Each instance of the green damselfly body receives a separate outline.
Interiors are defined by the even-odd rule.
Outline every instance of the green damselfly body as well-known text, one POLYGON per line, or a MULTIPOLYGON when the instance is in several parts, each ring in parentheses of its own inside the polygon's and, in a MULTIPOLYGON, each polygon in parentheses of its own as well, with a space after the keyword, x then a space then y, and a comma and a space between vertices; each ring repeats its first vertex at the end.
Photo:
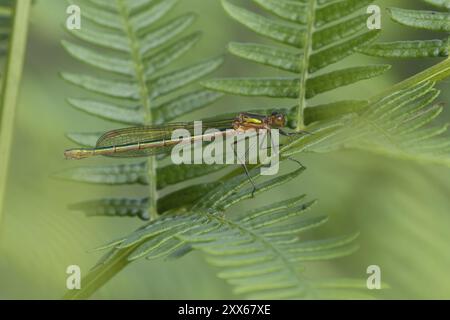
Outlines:
MULTIPOLYGON (((195 133, 195 124, 183 122, 159 125, 135 127, 113 130, 106 133, 99 138, 94 148, 87 148, 69 149, 64 152, 66 159, 82 159, 100 155, 111 157, 123 157, 125 158, 151 156, 168 153, 176 146, 180 144, 188 144, 200 141, 213 141, 220 137, 235 136, 241 135, 250 131, 255 132, 259 132, 263 130, 270 133, 271 130, 277 129, 280 134, 287 136, 297 134, 308 133, 304 131, 289 133, 281 130, 286 127, 287 120, 285 115, 280 112, 274 112, 269 115, 264 115, 244 112, 237 115, 236 117, 222 120, 214 120, 202 122, 202 130, 205 130, 201 134, 194 134, 188 137, 173 138, 173 132, 178 129, 186 130, 190 132, 195 133), (216 129, 212 131, 208 129, 216 129)), ((242 164, 247 175, 250 175, 244 160, 242 164)), ((255 188, 253 181, 249 178, 254 188, 255 188)))
MULTIPOLYGON (((204 134, 196 135, 186 138, 172 139, 172 132, 177 129, 185 129, 193 131, 194 127, 193 123, 173 123, 160 125, 135 127, 128 128, 109 131, 99 138, 94 148, 87 148, 69 149, 64 152, 66 159, 82 159, 100 155, 114 157, 137 157, 150 156, 169 152, 177 144, 182 143, 193 142, 206 139, 213 140, 216 136, 233 135, 238 135, 243 132, 251 130, 257 131, 262 130, 281 129, 286 126, 286 118, 283 113, 275 112, 268 116, 249 113, 241 113, 236 117, 232 119, 213 121, 207 121, 203 122, 203 129, 215 128, 220 132, 210 133, 208 137, 204 134)), ((293 133, 287 133, 280 130, 281 135, 290 135, 293 133)), ((305 131, 294 133, 306 133, 305 131)))

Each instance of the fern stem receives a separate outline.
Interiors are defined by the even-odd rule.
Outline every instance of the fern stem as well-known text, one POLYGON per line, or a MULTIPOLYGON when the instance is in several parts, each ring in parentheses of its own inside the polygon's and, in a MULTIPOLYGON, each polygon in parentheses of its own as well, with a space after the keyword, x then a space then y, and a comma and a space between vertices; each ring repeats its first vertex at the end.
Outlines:
POLYGON ((132 246, 132 247, 122 250, 116 253, 115 257, 108 263, 97 267, 86 276, 83 280, 82 286, 80 290, 71 290, 67 291, 63 298, 68 300, 87 299, 110 280, 113 277, 126 267, 130 262, 127 258, 130 254, 137 246, 132 246))
POLYGON ((301 62, 300 84, 299 97, 299 103, 297 111, 297 120, 296 118, 297 125, 296 130, 303 130, 305 126, 304 115, 304 111, 306 107, 306 88, 307 82, 309 75, 309 64, 310 56, 312 52, 313 35, 315 28, 314 26, 315 24, 316 0, 309 0, 308 13, 308 20, 305 38, 303 58, 301 62))
MULTIPOLYGON (((145 113, 145 123, 150 126, 153 122, 152 115, 150 96, 144 71, 144 65, 140 49, 140 44, 138 38, 129 21, 129 14, 128 9, 124 0, 117 0, 118 9, 122 17, 123 24, 128 37, 131 51, 131 57, 134 64, 136 76, 136 80, 139 86, 140 98, 143 110, 145 113)), ((147 163, 148 167, 149 211, 151 221, 158 218, 157 205, 157 195, 156 172, 156 161, 154 157, 148 157, 147 163)))
POLYGON ((31 0, 18 0, 15 5, 12 31, 9 48, 9 52, 6 67, 6 72, 2 86, 2 95, 0 107, 1 116, 0 129, 0 221, 1 221, 4 202, 5 191, 8 173, 9 155, 11 150, 13 138, 13 133, 15 114, 20 86, 25 54, 28 29, 28 20, 31 4, 31 0))

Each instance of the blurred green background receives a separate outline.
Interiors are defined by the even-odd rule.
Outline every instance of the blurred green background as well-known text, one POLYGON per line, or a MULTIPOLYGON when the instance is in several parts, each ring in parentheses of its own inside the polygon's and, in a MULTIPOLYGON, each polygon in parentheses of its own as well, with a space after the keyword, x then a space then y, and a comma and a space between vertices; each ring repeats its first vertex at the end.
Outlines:
MULTIPOLYGON (((67 265, 76 264, 86 273, 100 256, 87 251, 114 238, 130 233, 142 223, 136 219, 89 218, 67 209, 69 203, 106 196, 144 195, 140 188, 106 187, 79 184, 53 179, 52 173, 80 164, 63 160, 63 150, 74 145, 63 136, 68 131, 101 131, 118 126, 74 110, 64 101, 68 97, 83 97, 86 93, 67 84, 57 74, 61 71, 77 71, 85 68, 62 50, 60 39, 69 38, 62 28, 66 18, 66 2, 59 0, 38 0, 32 10, 28 47, 18 112, 6 198, 6 206, 0 232, 0 298, 60 299, 65 291, 67 265)), ((272 192, 265 202, 305 193, 320 201, 314 212, 330 215, 330 223, 319 231, 324 234, 343 234, 357 230, 361 231, 360 250, 352 256, 330 262, 307 265, 307 274, 314 277, 337 276, 366 278, 366 267, 373 264, 381 266, 382 280, 393 287, 377 293, 380 298, 450 298, 450 170, 444 167, 423 165, 357 152, 346 151, 332 154, 301 156, 301 161, 309 168, 302 177, 272 192)), ((131 265, 95 294, 94 299, 190 299, 233 298, 231 287, 215 276, 215 270, 206 263, 201 255, 195 253, 177 261, 139 261, 131 265)), ((201 42, 180 64, 226 53, 226 44, 231 41, 247 40, 265 42, 226 16, 218 0, 182 0, 171 16, 188 11, 196 11, 199 17, 194 29, 205 31, 201 42)), ((439 61, 435 60, 391 61, 395 66, 385 76, 334 92, 320 99, 364 98, 439 61)), ((383 39, 419 39, 432 38, 436 35, 414 31, 391 23, 384 10, 388 5, 407 8, 422 7, 420 1, 377 1, 383 8, 383 39)), ((291 102, 227 96, 207 111, 215 114, 266 106, 291 106, 291 102)), ((216 75, 241 76, 282 74, 277 71, 240 60, 227 54, 225 64, 216 75)), ((386 63, 380 60, 357 55, 346 60, 344 64, 386 63)), ((441 102, 450 102, 448 83, 442 83, 441 102)), ((450 121, 450 113, 446 110, 440 121, 450 121)), ((95 165, 103 160, 86 160, 85 164, 95 165)), ((254 203, 247 201, 239 210, 254 203)))

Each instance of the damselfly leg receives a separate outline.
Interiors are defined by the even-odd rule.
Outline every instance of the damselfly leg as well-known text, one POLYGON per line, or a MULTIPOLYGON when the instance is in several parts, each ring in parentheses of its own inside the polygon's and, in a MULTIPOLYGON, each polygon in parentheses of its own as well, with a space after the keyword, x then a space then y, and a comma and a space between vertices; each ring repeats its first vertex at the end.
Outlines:
POLYGON ((292 137, 293 136, 306 134, 310 135, 314 135, 315 134, 304 130, 303 130, 291 132, 287 132, 283 130, 280 129, 279 131, 281 135, 288 137, 292 137))
MULTIPOLYGON (((283 130, 279 130, 280 134, 288 137, 305 134, 312 135, 314 135, 315 134, 304 130, 292 132, 287 132, 283 130)), ((305 166, 299 161, 291 157, 287 157, 288 160, 292 161, 300 166, 300 168, 306 169, 306 166, 305 166)))
POLYGON ((245 162, 246 155, 248 151, 248 148, 245 153, 244 156, 245 157, 243 161, 242 160, 239 156, 237 150, 237 145, 238 141, 237 140, 233 142, 234 147, 233 150, 235 155, 237 159, 240 163, 244 169, 245 173, 253 188, 252 193, 252 199, 257 189, 255 184, 251 176, 247 166, 245 162))

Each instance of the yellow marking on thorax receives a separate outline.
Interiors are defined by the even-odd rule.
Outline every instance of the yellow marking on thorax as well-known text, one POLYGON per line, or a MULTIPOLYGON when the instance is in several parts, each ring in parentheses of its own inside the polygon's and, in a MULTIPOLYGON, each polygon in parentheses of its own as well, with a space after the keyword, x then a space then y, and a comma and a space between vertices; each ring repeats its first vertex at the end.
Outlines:
POLYGON ((260 119, 254 118, 245 118, 245 123, 256 124, 262 124, 262 121, 260 119))

